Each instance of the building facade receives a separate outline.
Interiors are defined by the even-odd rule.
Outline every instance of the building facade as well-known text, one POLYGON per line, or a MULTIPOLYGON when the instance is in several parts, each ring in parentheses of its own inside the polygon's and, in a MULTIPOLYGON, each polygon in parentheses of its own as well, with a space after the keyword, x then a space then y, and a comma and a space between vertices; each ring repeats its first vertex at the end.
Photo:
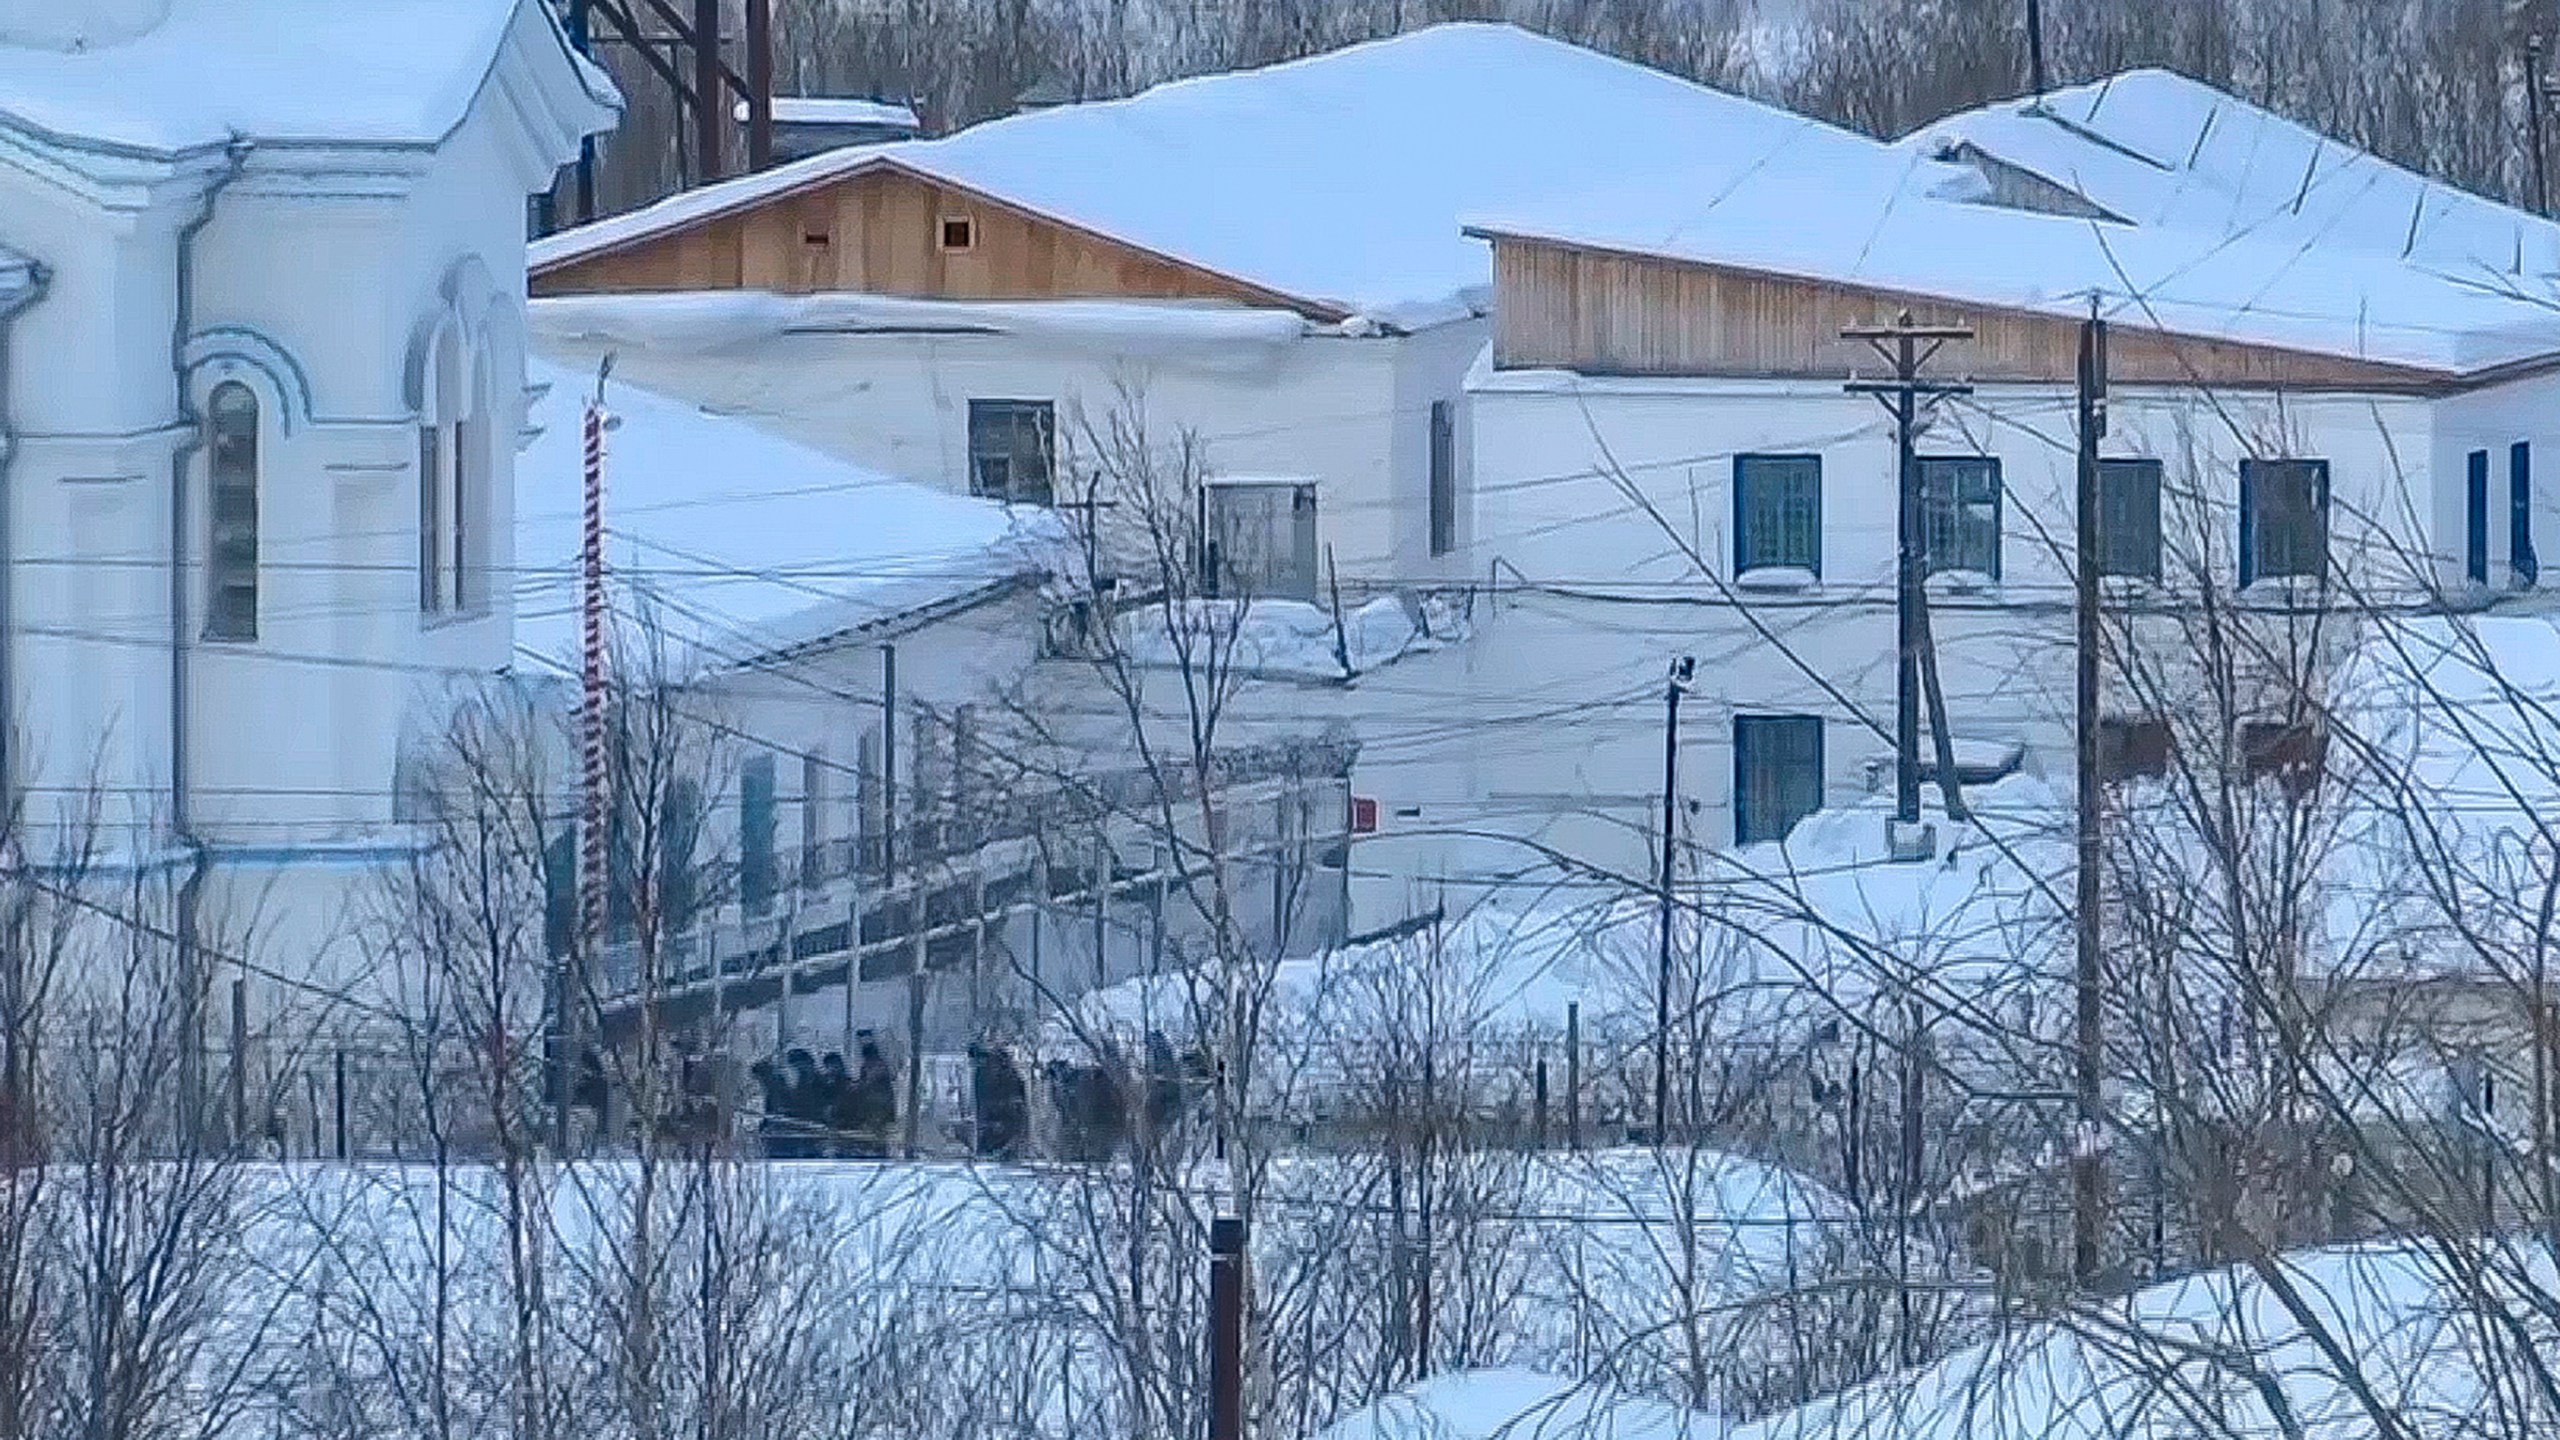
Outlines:
POLYGON ((611 84, 570 50, 547 7, 531 0, 386 6, 315 19, 307 7, 159 0, 145 4, 50 6, 0 27, 0 249, 21 259, 0 364, 0 465, 7 466, 5 624, 0 624, 11 795, 27 804, 33 853, 95 828, 105 864, 175 874, 231 948, 258 944, 265 972, 323 991, 344 978, 318 955, 344 936, 364 870, 401 850, 389 777, 413 706, 451 674, 489 674, 508 665, 513 461, 523 414, 525 204, 619 109, 611 84))

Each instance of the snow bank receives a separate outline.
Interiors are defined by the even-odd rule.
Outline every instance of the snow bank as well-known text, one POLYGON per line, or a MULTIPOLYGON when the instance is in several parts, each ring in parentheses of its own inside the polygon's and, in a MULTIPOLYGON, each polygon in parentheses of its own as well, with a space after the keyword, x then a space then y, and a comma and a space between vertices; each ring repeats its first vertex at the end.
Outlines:
MULTIPOLYGON (((732 665, 1009 583, 1033 583, 1073 553, 1055 513, 958 496, 872 472, 680 401, 616 382, 607 389, 607 410, 620 421, 606 438, 607 562, 625 620, 646 614, 701 665, 732 665)), ((539 662, 558 665, 575 653, 583 459, 581 406, 595 379, 537 359, 527 369, 542 392, 530 420, 541 430, 518 458, 516 629, 518 651, 539 662)))
POLYGON ((415 146, 439 144, 463 119, 486 84, 512 29, 551 51, 553 65, 573 66, 588 105, 570 120, 591 132, 610 128, 621 106, 603 72, 573 55, 542 4, 516 0, 172 0, 165 20, 124 42, 71 51, 0 43, 0 123, 13 122, 47 136, 168 153, 221 145, 237 134, 261 141, 415 146))
POLYGON ((894 165, 1333 311, 1406 331, 1478 314, 1491 271, 1485 248, 1459 233, 1459 213, 1521 199, 1588 170, 1594 157, 1762 155, 1785 144, 1813 145, 1827 152, 1884 154, 1882 146, 1797 116, 1502 24, 1446 24, 1261 69, 1174 81, 1121 100, 1063 106, 993 121, 942 139, 839 151, 690 193, 535 244, 536 273, 880 165, 894 165))
POLYGON ((2271 1259, 2265 1275, 2244 1267, 2191 1276, 1965 1349, 1944 1360, 1731 1432, 1730 1440, 2175 1440, 2198 1434, 2352 1440, 2387 1434, 2444 1437, 2475 1434, 2492 1404, 2508 1405, 2493 1433, 2538 1435, 2560 1421, 2547 1394, 2513 1384, 2528 1349, 2547 1357, 2560 1342, 2550 1305, 2554 1275, 2548 1254, 2497 1251, 2476 1295, 2456 1280, 2451 1257, 2411 1244, 2307 1251, 2271 1259), (2392 1417, 2388 1431, 2357 1394, 2360 1389, 2392 1417), (2489 1322, 2501 1312, 2514 1331, 2489 1322))
POLYGON ((1411 655, 1437 649, 1464 639, 1464 620, 1444 603, 1400 596, 1380 596, 1342 615, 1339 626, 1332 611, 1307 602, 1275 599, 1197 600, 1136 608, 1117 617, 1115 626, 1118 649, 1137 666, 1159 668, 1206 667, 1210 662, 1236 673, 1271 679, 1343 681, 1411 655))
POLYGON ((1528 1369, 1489 1368, 1460 1371, 1429 1378, 1361 1409, 1316 1433, 1312 1440, 1702 1440, 1721 1435, 1725 1425, 1708 1415, 1613 1391, 1605 1387, 1528 1369))

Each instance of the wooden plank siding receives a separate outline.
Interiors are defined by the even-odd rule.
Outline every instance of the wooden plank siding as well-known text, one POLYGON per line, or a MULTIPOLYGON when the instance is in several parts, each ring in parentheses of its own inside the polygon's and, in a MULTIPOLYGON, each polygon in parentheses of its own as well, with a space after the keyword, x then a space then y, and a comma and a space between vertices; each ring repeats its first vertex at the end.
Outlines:
MULTIPOLYGON (((1495 235, 1494 361, 1498 369, 1555 368, 1591 374, 1825 379, 1878 370, 1870 347, 1838 336, 1844 326, 1889 322, 1904 307, 1920 322, 1970 324, 1977 338, 1948 348, 1933 370, 1989 382, 2071 383, 2077 370, 2077 320, 1674 260, 1495 235)), ((2425 393, 2446 389, 2454 377, 2436 371, 2143 330, 2120 321, 2110 335, 2111 372, 2116 383, 2425 393)))
POLYGON ((531 279, 534 295, 746 288, 798 294, 840 291, 951 300, 1102 299, 1198 299, 1291 309, 1327 322, 1343 318, 1338 310, 1189 264, 893 165, 882 164, 603 253, 540 270, 531 279), (963 251, 943 247, 945 220, 968 220, 975 242, 963 251))

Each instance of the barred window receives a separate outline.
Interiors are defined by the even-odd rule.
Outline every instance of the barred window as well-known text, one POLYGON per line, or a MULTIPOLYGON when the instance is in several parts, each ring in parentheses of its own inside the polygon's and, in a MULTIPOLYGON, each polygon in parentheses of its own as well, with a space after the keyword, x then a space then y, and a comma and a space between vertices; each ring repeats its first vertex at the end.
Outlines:
POLYGON ((1821 459, 1813 455, 1743 455, 1734 460, 1735 574, 1766 567, 1794 568, 1821 575, 1821 459))

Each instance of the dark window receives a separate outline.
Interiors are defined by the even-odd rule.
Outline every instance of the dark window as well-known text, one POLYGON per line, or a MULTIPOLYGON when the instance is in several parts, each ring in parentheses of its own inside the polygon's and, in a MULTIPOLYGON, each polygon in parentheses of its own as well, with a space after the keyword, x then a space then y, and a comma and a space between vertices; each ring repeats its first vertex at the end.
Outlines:
POLYGON ((1318 511, 1315 486, 1293 481, 1262 482, 1217 482, 1207 487, 1205 499, 1204 574, 1216 595, 1314 601, 1317 594, 1318 511))
POLYGON ((419 607, 423 613, 438 613, 445 608, 444 548, 441 542, 444 493, 443 465, 447 448, 442 427, 431 423, 420 428, 419 469, 419 607))
POLYGON ((2328 535, 2329 465, 2325 460, 2243 460, 2240 483, 2240 582, 2244 587, 2260 579, 2290 577, 2324 578, 2328 535))
POLYGON ((947 251, 968 251, 974 248, 975 235, 973 218, 965 217, 943 217, 939 224, 941 248, 947 251))
POLYGON ((1771 566, 1802 569, 1818 577, 1821 572, 1821 460, 1817 455, 1742 455, 1734 460, 1734 496, 1735 574, 1771 566))
POLYGON ((2489 481, 2490 455, 2486 449, 2471 451, 2467 457, 2465 487, 2465 578, 2476 584, 2485 584, 2488 576, 2489 481))
POLYGON ((578 830, 574 823, 560 829, 543 849, 543 877, 545 893, 545 932, 547 953, 555 958, 571 954, 576 944, 579 913, 578 830))
POLYGON ((827 824, 827 761, 822 750, 812 750, 802 755, 801 827, 802 831, 801 882, 804 888, 815 888, 821 884, 826 870, 827 824))
POLYGON ((2534 544, 2532 520, 2531 446, 2528 442, 2517 442, 2510 446, 2508 488, 2510 544, 2510 569, 2513 582, 2517 587, 2533 587, 2538 581, 2538 557, 2534 544))
POLYGON ((972 399, 969 403, 969 441, 973 494, 1010 503, 1050 505, 1054 462, 1054 404, 1049 401, 972 399))
POLYGON ((2274 778, 2298 801, 2316 786, 2325 767, 2326 738, 2324 729, 2310 722, 2256 721, 2243 723, 2238 737, 2243 778, 2251 781, 2274 778))
POLYGON ((259 584, 259 404, 253 392, 243 384, 228 381, 212 390, 206 415, 210 492, 209 583, 204 638, 219 641, 254 641, 258 634, 259 584))
POLYGON ((2168 772, 2173 743, 2167 722, 2155 716, 2107 717, 2100 720, 2099 759, 2101 776, 2111 782, 2138 777, 2164 777, 2168 772))
POLYGON ((697 853, 704 811, 701 788, 692 780, 678 779, 669 784, 661 828, 658 884, 662 931, 678 934, 692 926, 699 903, 698 870, 700 859, 697 853))
POLYGON ((1918 460, 1923 513, 1924 573, 1956 571, 1976 573, 1997 580, 2000 576, 2002 488, 2000 462, 1994 457, 1970 456, 1962 457, 1925 457, 1918 460))
POLYGON ((2162 568, 2161 501, 2162 466, 2157 459, 2122 458, 2100 460, 2098 536, 2101 575, 2159 580, 2162 568))
POLYGON ((777 820, 775 759, 770 753, 751 756, 741 764, 739 779, 740 804, 739 893, 742 905, 749 914, 761 915, 771 910, 777 886, 776 859, 777 820))
POLYGON ((1823 727, 1820 717, 1739 715, 1734 718, 1735 788, 1735 835, 1737 845, 1784 839, 1798 821, 1821 808, 1824 794, 1823 727))
POLYGON ((1456 509, 1456 464, 1453 403, 1448 401, 1433 401, 1429 413, 1429 551, 1434 557, 1449 554, 1455 547, 1456 509))

